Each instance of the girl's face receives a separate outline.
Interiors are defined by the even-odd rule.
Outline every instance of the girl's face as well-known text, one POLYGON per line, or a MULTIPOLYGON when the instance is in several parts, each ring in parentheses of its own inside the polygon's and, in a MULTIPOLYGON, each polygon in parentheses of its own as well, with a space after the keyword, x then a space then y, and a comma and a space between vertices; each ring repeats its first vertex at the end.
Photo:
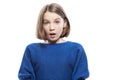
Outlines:
POLYGON ((48 11, 44 14, 43 23, 43 28, 46 34, 47 39, 49 43, 58 43, 56 42, 60 41, 60 37, 63 31, 63 29, 66 25, 66 23, 63 19, 62 17, 57 14, 53 12, 48 12, 48 11))

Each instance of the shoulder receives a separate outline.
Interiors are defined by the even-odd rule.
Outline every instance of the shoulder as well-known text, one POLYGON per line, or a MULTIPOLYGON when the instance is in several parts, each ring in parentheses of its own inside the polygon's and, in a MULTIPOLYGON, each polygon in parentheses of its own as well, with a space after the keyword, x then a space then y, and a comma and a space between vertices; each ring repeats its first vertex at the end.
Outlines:
POLYGON ((80 48, 81 47, 82 48, 83 47, 80 43, 76 42, 69 41, 69 45, 76 48, 80 48))
POLYGON ((70 40, 69 45, 70 46, 72 47, 70 49, 74 50, 72 51, 77 51, 78 54, 78 52, 82 53, 80 52, 85 52, 84 48, 81 43, 75 42, 71 42, 70 40))
POLYGON ((27 45, 26 48, 31 49, 37 48, 41 46, 40 45, 43 43, 31 43, 27 45))

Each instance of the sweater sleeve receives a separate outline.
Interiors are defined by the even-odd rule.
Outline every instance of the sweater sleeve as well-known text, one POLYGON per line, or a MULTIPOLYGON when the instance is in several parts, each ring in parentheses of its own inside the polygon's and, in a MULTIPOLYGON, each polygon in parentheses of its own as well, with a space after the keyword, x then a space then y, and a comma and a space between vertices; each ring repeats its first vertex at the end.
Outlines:
POLYGON ((89 77, 89 73, 88 66, 87 57, 85 52, 82 46, 80 46, 77 50, 76 61, 74 66, 73 75, 72 74, 73 80, 84 80, 88 77, 89 77), (81 79, 81 78, 82 78, 83 79, 81 79))
POLYGON ((19 80, 35 80, 35 77, 33 68, 31 58, 30 51, 28 47, 27 47, 24 53, 23 57, 20 68, 18 74, 18 76, 19 80))

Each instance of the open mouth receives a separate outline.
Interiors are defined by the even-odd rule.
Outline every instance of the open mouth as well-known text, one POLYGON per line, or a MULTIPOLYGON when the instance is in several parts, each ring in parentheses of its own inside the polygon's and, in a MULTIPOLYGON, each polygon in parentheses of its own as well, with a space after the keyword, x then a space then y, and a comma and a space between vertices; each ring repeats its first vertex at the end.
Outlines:
POLYGON ((49 34, 51 38, 54 38, 56 34, 55 33, 51 33, 49 34))
POLYGON ((55 35, 55 33, 50 33, 50 35, 55 35))

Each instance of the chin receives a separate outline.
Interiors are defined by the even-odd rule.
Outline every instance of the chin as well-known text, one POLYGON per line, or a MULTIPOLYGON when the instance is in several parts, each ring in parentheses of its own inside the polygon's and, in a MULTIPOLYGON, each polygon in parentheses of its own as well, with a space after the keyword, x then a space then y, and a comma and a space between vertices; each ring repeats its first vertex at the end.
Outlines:
POLYGON ((48 39, 48 42, 51 43, 56 43, 60 40, 58 39, 48 39))

